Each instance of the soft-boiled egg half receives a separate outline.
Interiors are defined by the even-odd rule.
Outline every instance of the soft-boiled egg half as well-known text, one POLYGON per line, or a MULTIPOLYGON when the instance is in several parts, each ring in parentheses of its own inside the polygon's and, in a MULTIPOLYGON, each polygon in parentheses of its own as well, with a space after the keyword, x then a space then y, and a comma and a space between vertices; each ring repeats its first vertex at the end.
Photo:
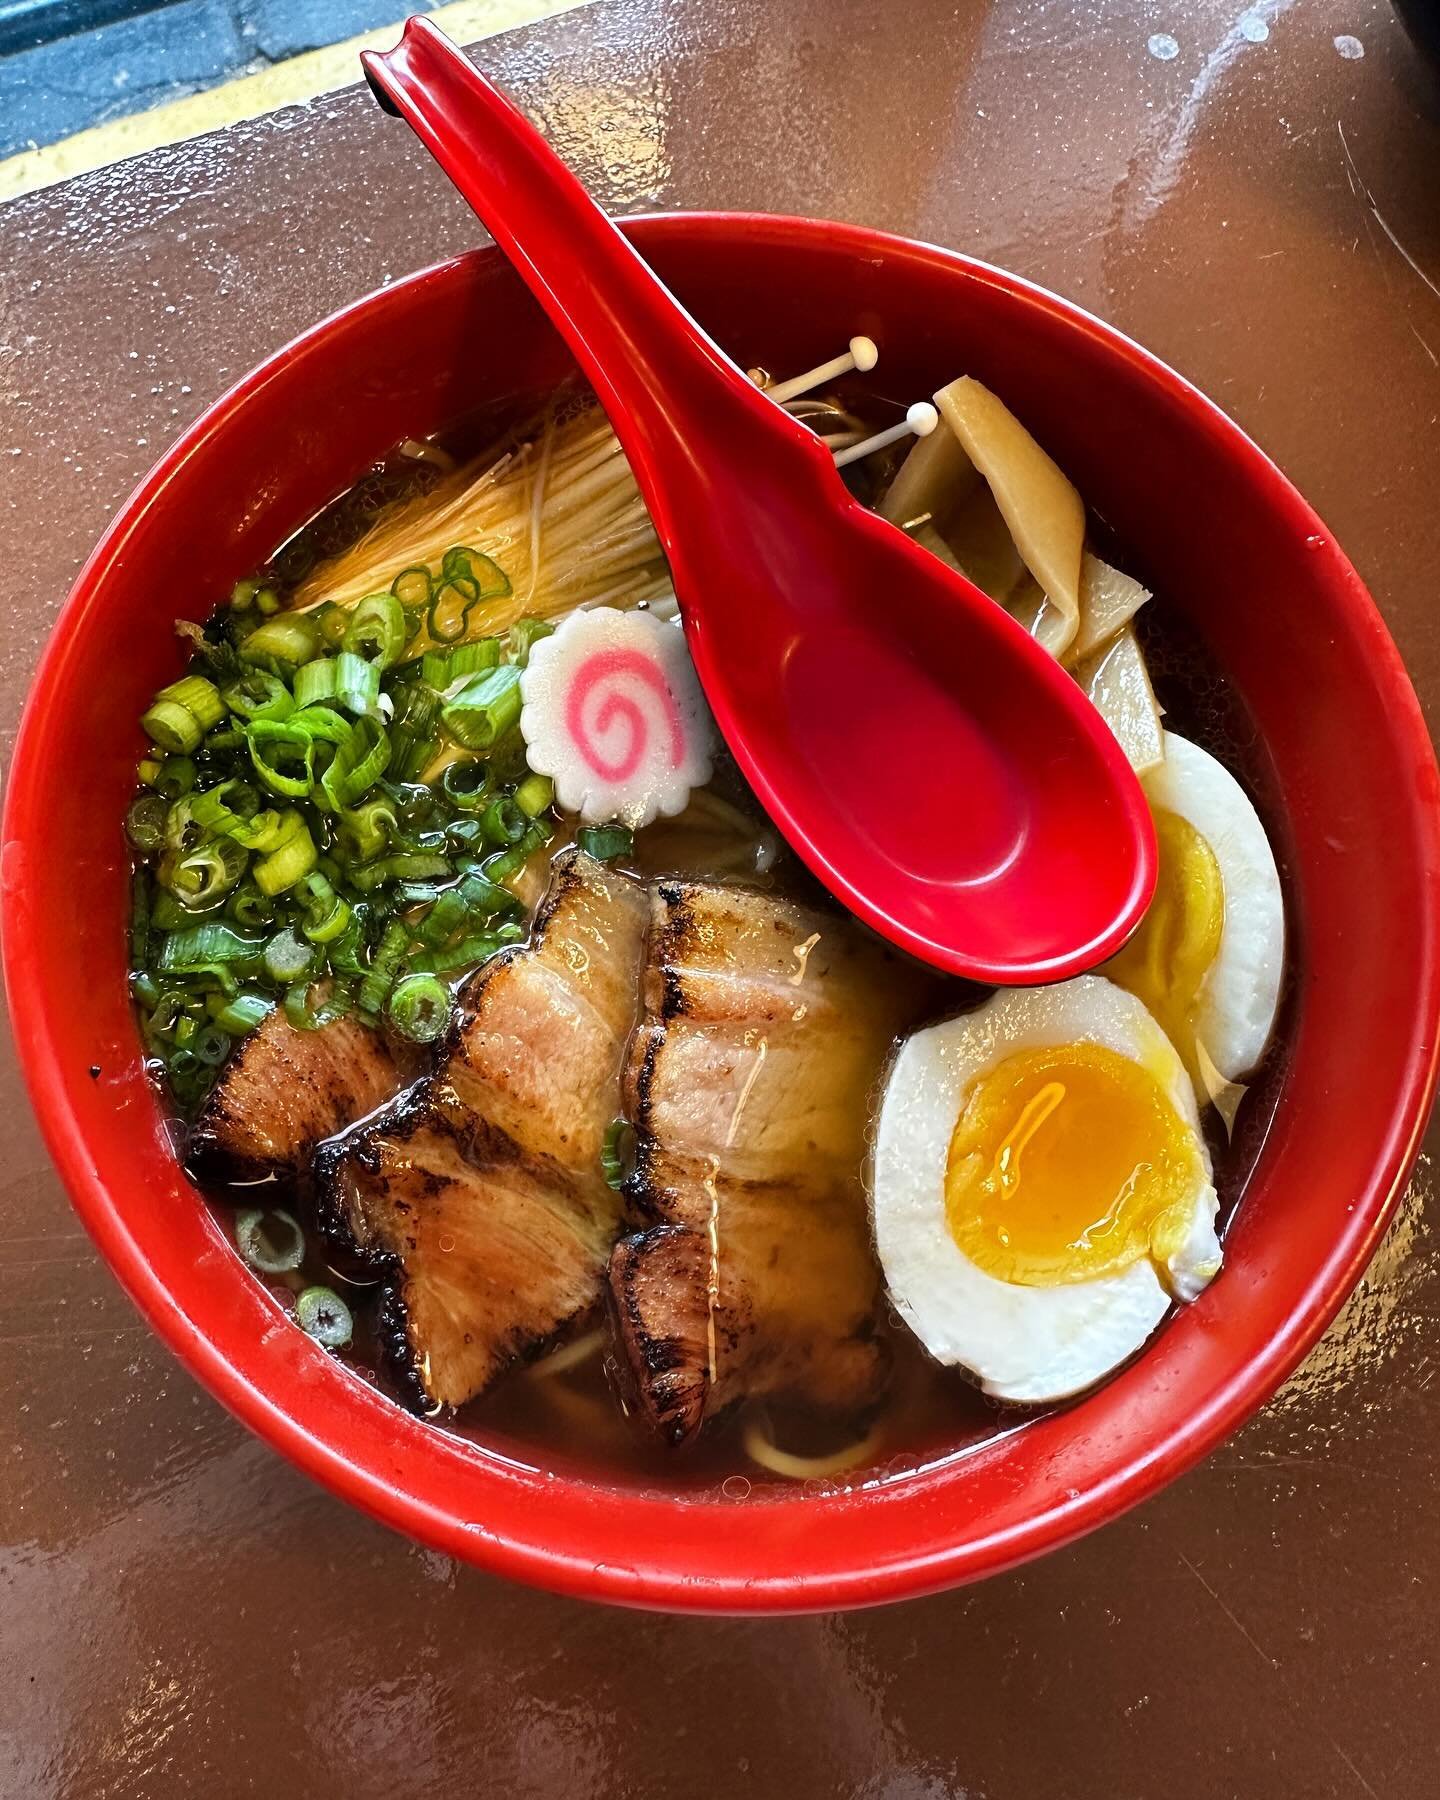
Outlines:
POLYGON ((1214 1092, 1213 1072, 1224 1082, 1235 1082, 1259 1063, 1275 1021, 1284 962, 1284 910, 1276 862, 1261 821, 1239 782, 1213 757, 1180 735, 1163 733, 1164 760, 1141 778, 1156 826, 1160 865, 1155 896, 1140 927, 1103 973, 1142 999, 1188 1065, 1203 1097, 1214 1092))
POLYGON ((1140 1348, 1175 1299, 1193 1299, 1217 1273, 1222 1259, 1215 1228, 1217 1201, 1191 1081, 1173 1046, 1139 998, 1093 974, 1048 988, 1000 991, 978 1009, 916 1033, 904 1043, 890 1072, 877 1127, 872 1195, 877 1246, 894 1305, 939 1361, 965 1368, 996 1398, 1029 1403, 1058 1399, 1088 1387, 1140 1348))

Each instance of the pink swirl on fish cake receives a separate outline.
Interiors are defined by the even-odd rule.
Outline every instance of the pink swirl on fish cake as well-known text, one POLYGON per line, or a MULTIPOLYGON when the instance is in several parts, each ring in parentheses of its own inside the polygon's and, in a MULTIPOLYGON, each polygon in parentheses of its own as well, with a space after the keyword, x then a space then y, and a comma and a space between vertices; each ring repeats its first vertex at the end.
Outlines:
POLYGON ((659 705, 669 737, 669 769, 679 769, 685 753, 684 726, 677 703, 661 669, 651 658, 636 650, 601 649, 588 656, 575 671, 566 694, 566 727, 574 748, 587 766, 604 781, 618 782, 630 779, 651 749, 651 735, 645 711, 633 695, 614 685, 605 692, 605 684, 632 678, 640 683, 659 705), (595 737, 609 733, 618 724, 626 731, 623 750, 615 757, 608 756, 595 737), (587 722, 586 708, 597 690, 601 690, 598 708, 587 722))

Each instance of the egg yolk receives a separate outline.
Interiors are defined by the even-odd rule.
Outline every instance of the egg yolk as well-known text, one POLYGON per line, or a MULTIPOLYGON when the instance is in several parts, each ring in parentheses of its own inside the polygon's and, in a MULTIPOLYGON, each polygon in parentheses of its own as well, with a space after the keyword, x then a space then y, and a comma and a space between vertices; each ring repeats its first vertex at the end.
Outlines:
POLYGON ((1159 855, 1156 893, 1139 928, 1102 972, 1145 1003, 1195 1078, 1200 1077, 1195 1045, 1195 1016, 1199 991, 1219 951, 1225 916, 1223 880, 1213 849, 1191 823, 1179 814, 1159 809, 1154 816, 1159 855))
POLYGON ((1052 1286, 1114 1274, 1147 1255, 1162 1265, 1178 1251, 1190 1228, 1194 1197, 1206 1177, 1195 1135, 1148 1068, 1107 1048, 1092 1044, 1069 1044, 1017 1052, 994 1067, 973 1088, 951 1138, 945 1181, 947 1223, 957 1245, 971 1262, 993 1277, 1027 1286, 1052 1286))

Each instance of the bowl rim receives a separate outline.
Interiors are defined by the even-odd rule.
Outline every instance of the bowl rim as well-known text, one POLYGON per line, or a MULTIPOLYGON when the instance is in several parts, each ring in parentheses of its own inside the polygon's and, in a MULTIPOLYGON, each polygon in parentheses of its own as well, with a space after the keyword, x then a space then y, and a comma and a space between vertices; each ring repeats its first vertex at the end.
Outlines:
MULTIPOLYGON (((20 1065, 48 1150, 90 1235, 142 1313, 190 1371, 252 1430, 331 1491, 413 1538, 485 1568, 571 1595, 632 1605, 707 1612, 794 1612, 866 1605, 924 1594, 1015 1566, 1113 1519, 1198 1461, 1266 1400, 1313 1346, 1360 1277, 1392 1217, 1420 1144, 1436 1085, 1440 1012, 1440 897, 1431 886, 1422 923, 1429 953, 1418 979, 1400 1086, 1383 1129, 1370 1180, 1277 1332, 1256 1353, 1243 1356, 1201 1409, 1168 1424, 1088 1490, 1057 1493, 1051 1504, 993 1532, 977 1532, 946 1548, 894 1552, 877 1562, 858 1541, 846 1568, 794 1569, 786 1577, 690 1576, 670 1566, 642 1570, 554 1551, 537 1537, 485 1531, 406 1485, 403 1469, 360 1463, 331 1438, 298 1419, 177 1300, 146 1259, 87 1151, 46 1013, 43 946, 8 877, 0 885, 5 979, 20 1065)), ((638 215, 619 221, 641 246, 691 236, 725 242, 739 236, 774 245, 813 241, 857 258, 896 257, 937 264, 1040 309, 1124 359, 1240 461, 1300 532, 1322 534, 1354 616, 1366 625, 1374 657, 1367 673, 1386 693, 1396 740, 1431 779, 1417 783, 1411 808, 1416 857, 1440 867, 1440 820, 1434 752, 1413 687, 1374 602, 1320 520, 1280 470, 1226 414, 1169 366, 1088 312, 1034 284, 953 250, 865 227, 769 214, 704 211, 638 215)), ((401 310, 422 284, 459 280, 495 247, 484 246, 418 271, 347 304, 284 345, 203 410, 140 482, 85 563, 51 631, 26 698, 5 796, 3 835, 5 865, 13 842, 33 835, 43 799, 38 716, 67 656, 67 643, 150 501, 275 372, 365 311, 401 310)), ((763 1502, 792 1515, 798 1531, 817 1502, 799 1493, 763 1502)), ((598 1496, 597 1484, 557 1476, 549 1491, 598 1496)))

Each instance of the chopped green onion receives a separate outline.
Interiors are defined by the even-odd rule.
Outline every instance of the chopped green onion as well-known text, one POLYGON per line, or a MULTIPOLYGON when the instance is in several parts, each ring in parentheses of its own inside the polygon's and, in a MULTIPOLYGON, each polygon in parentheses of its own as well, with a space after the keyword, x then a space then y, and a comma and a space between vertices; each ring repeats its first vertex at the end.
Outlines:
POLYGON ((285 718, 294 710, 295 702, 291 692, 277 676, 262 669, 252 669, 224 690, 224 697, 232 712, 248 722, 259 719, 278 720, 285 718))
POLYGON ((481 822, 486 836, 491 843, 502 847, 517 844, 526 832, 528 820, 512 796, 502 794, 494 799, 484 811, 481 822))
MULTIPOLYGON (((304 613, 276 613, 247 636, 239 647, 241 662, 264 669, 275 675, 287 675, 310 661, 318 653, 321 643, 320 630, 311 616, 304 613)), ((263 594, 269 590, 263 590, 258 602, 264 612, 263 594)))
POLYGON ((141 760, 137 766, 137 779, 142 785, 153 786, 161 771, 163 764, 161 759, 151 756, 141 760))
POLYGON ((196 765, 192 758, 185 756, 167 756, 161 764, 151 784, 159 794, 170 800, 176 799, 191 791, 195 786, 197 775, 196 765))
POLYGON ((188 929, 199 920, 221 910, 226 905, 223 896, 206 907, 184 906, 175 896, 158 886, 152 894, 151 925, 155 930, 168 932, 188 929))
POLYGON ((209 1068, 218 1068, 229 1055, 232 1044, 231 1038, 217 1022, 213 1021, 194 1034, 189 1043, 189 1050, 199 1063, 209 1068))
POLYGON ((435 731, 438 724, 441 705, 440 697, 422 682, 413 680, 397 684, 392 693, 394 711, 389 731, 392 746, 391 777, 402 781, 417 779, 423 774, 438 747, 435 731))
POLYGON ((442 719, 451 736, 464 747, 476 750, 489 748, 518 722, 522 706, 519 670, 509 665, 494 668, 471 679, 455 698, 442 709, 442 719))
POLYGON ((352 725, 330 706, 318 706, 293 715, 286 723, 294 730, 316 743, 321 742, 336 746, 343 745, 350 739, 352 725))
POLYGON ((131 844, 144 855, 158 851, 166 842, 166 824, 170 808, 169 803, 157 793, 140 797, 131 804, 125 816, 125 830, 131 844))
POLYGON ((384 592, 366 595, 355 605, 343 643, 344 650, 372 663, 377 670, 389 667, 397 661, 403 652, 408 634, 401 600, 392 593, 384 592))
POLYGON ((405 608, 428 608, 433 590, 433 584, 430 570, 424 565, 414 565, 403 570, 392 582, 391 592, 405 608))
POLYGON ((582 850, 598 860, 607 862, 632 855, 634 846, 633 832, 629 828, 616 824, 583 828, 577 832, 576 842, 582 850))
POLYGON ((189 815, 195 824, 205 831, 222 832, 251 848, 262 847, 249 841, 259 813, 260 795, 254 785, 233 777, 193 797, 189 800, 189 815))
POLYGON ((344 932, 327 947, 330 968, 336 973, 361 978, 368 972, 367 929, 372 914, 375 910, 371 902, 360 901, 352 907, 350 920, 344 932))
POLYGON ((282 985, 294 983, 309 972, 316 958, 316 952, 313 946, 302 939, 292 927, 286 927, 274 935, 265 946, 263 961, 265 972, 271 979, 282 985))
POLYGON ((493 790, 493 778, 487 765, 477 758, 448 763, 441 772, 440 783, 443 792, 453 805, 465 811, 483 810, 489 803, 493 790))
POLYGON ((388 765, 391 752, 389 738, 384 728, 372 717, 363 717, 356 720, 342 743, 338 745, 334 758, 321 780, 321 788, 327 801, 336 812, 351 808, 383 775, 388 765))
POLYGON ((462 881, 458 890, 470 915, 481 918, 489 918, 500 912, 514 908, 516 904, 514 895, 482 873, 472 872, 462 881))
POLYGON ((490 557, 464 546, 454 546, 446 552, 442 561, 442 577, 452 583, 468 582, 473 585, 477 599, 484 600, 508 596, 512 591, 511 582, 502 568, 490 557))
POLYGON ((554 835, 554 829, 545 819, 540 818, 531 822, 523 837, 509 849, 487 859, 483 871, 487 879, 498 883, 509 880, 523 869, 533 855, 547 844, 554 835), (501 865, 506 869, 503 875, 499 872, 501 865))
POLYGON ((493 636, 453 646, 448 653, 447 685, 467 675, 483 672, 499 665, 501 658, 501 641, 493 636))
POLYGON ((305 1031, 320 1029, 349 1013, 351 1001, 348 989, 338 983, 323 1000, 317 1001, 318 986, 302 981, 287 989, 283 1003, 284 1015, 293 1029, 305 1031))
POLYGON ((444 1033, 451 1017, 452 1003, 450 992, 433 974, 415 973, 401 979, 390 994, 387 1006, 388 1017, 394 1029, 410 1041, 430 1044, 444 1033))
POLYGON ((206 834, 205 829, 196 817, 195 809, 200 797, 192 794, 182 797, 171 804, 167 813, 165 832, 165 843, 171 850, 186 851, 193 848, 206 834))
POLYGON ((264 1209, 254 1208, 237 1211, 234 1228, 237 1248, 247 1264, 262 1274, 282 1274, 298 1268, 304 1260, 305 1240, 300 1225, 290 1213, 281 1209, 264 1209))
POLYGON ((371 965, 360 986, 358 1004, 361 1012, 373 1017, 379 1013, 395 981, 410 939, 409 927, 400 920, 393 920, 387 925, 371 965))
POLYGON ((517 786, 514 796, 516 805, 527 818, 534 818, 548 811, 554 803, 554 782, 549 776, 532 773, 517 786))
POLYGON ((324 644, 337 650, 343 642, 350 625, 350 614, 346 609, 332 601, 325 601, 312 614, 324 644))
POLYGON ((431 946, 441 945, 464 923, 468 909, 461 887, 453 887, 437 894, 429 910, 416 926, 415 935, 421 943, 431 946))
POLYGON ((261 892, 272 897, 291 888, 315 867, 319 856, 312 837, 299 812, 290 812, 283 817, 289 823, 280 842, 253 867, 253 878, 261 892))
POLYGON ((296 708, 301 709, 335 700, 337 692, 337 659, 320 656, 305 664, 296 671, 293 686, 296 708))
POLYGON ((157 967, 161 974, 201 973, 212 968, 228 965, 258 968, 263 948, 262 940, 239 933, 223 923, 207 923, 170 931, 161 944, 157 967))
POLYGON ((228 916, 243 927, 253 928, 267 925, 274 919, 274 905, 270 897, 263 894, 249 881, 243 883, 233 891, 225 909, 228 916))
POLYGON ((434 730, 439 721, 440 697, 417 679, 398 683, 392 690, 391 698, 394 714, 391 719, 391 728, 399 732, 402 724, 418 735, 434 730))
POLYGON ((291 719, 285 721, 255 720, 248 726, 246 734, 251 761, 262 781, 274 792, 284 797, 299 798, 308 794, 313 784, 314 738, 291 719))
POLYGON ((430 910, 415 928, 415 935, 422 944, 432 948, 441 946, 460 928, 476 920, 485 920, 516 906, 515 898, 508 890, 491 882, 479 873, 471 872, 456 886, 439 894, 430 910))
POLYGON ((192 715, 203 733, 218 724, 226 712, 226 704, 215 684, 204 676, 189 675, 159 690, 155 700, 181 706, 192 715))
POLYGON ((259 588, 255 596, 255 603, 258 609, 262 614, 271 615, 278 612, 281 604, 280 597, 276 590, 268 584, 259 588))
POLYGON ((231 608, 236 611, 246 610, 253 604, 260 585, 256 580, 242 580, 233 586, 230 601, 231 608))
POLYGON ((170 851, 161 860, 156 873, 160 884, 190 910, 207 908, 236 885, 244 874, 248 859, 246 851, 231 839, 217 837, 185 853, 170 851))
POLYGON ((497 932, 475 933, 451 946, 418 954, 411 959, 411 968, 417 975, 423 973, 438 975, 452 974, 460 970, 483 964, 510 940, 497 932))
POLYGON ((298 885, 297 892, 305 911, 302 928, 305 937, 313 944, 327 944, 342 936, 351 922, 352 910, 348 903, 336 893, 329 879, 320 872, 308 874, 298 885))
POLYGON ((187 708, 177 702, 157 699, 143 715, 140 722, 143 729, 157 747, 168 753, 185 754, 197 748, 205 734, 199 722, 187 708))
POLYGON ((231 999, 215 1014, 214 1023, 233 1038, 245 1035, 259 1026, 274 1009, 274 1001, 258 993, 242 992, 231 999))
POLYGON ((441 856, 422 852, 402 852, 354 869, 350 875, 354 886, 366 892, 388 883, 402 881, 433 881, 450 877, 454 872, 448 860, 441 856))
POLYGON ((601 1150, 601 1171, 606 1182, 613 1190, 621 1188, 633 1162, 635 1145, 633 1129, 625 1118, 615 1118, 607 1128, 601 1150))
POLYGON ((302 1329, 325 1349, 336 1350, 343 1348, 352 1341, 353 1319, 349 1308, 339 1296, 327 1287, 316 1285, 303 1290, 296 1300, 296 1318, 302 1329))
POLYGON ((341 827, 346 838, 354 845, 357 861, 366 862, 380 854, 401 830, 393 803, 386 798, 378 796, 355 808, 342 811, 340 815, 341 827))
MULTIPOLYGON (((188 1018, 192 1026, 197 1009, 203 1010, 203 1002, 196 996, 180 990, 172 989, 162 992, 157 991, 148 1002, 153 1008, 146 1028, 152 1037, 162 1039, 172 1038, 188 1018)), ((140 985, 137 981, 136 988, 138 998, 140 985)))
POLYGON ((478 593, 468 580, 461 584, 446 579, 434 591, 426 611, 426 624, 430 636, 440 643, 452 644, 463 638, 468 627, 469 614, 478 601, 478 593))
POLYGON ((421 680, 432 689, 443 690, 462 677, 496 667, 500 661, 501 647, 498 638, 486 637, 471 642, 457 643, 447 650, 427 652, 421 662, 421 680))
POLYGON ((336 698, 342 706, 358 716, 376 711, 380 690, 381 666, 378 661, 367 661, 363 656, 346 649, 334 661, 336 698))
POLYGON ((513 622, 508 632, 508 648, 511 661, 522 668, 528 663, 530 652, 534 644, 543 638, 553 634, 556 628, 550 620, 527 615, 513 622))
POLYGON ((444 833, 446 850, 453 853, 468 852, 479 855, 488 847, 480 819, 472 815, 459 817, 446 823, 444 833))
POLYGON ((282 814, 277 809, 267 808, 248 820, 233 816, 225 828, 226 833, 248 850, 264 852, 277 848, 292 828, 285 822, 291 817, 289 813, 282 814))
MULTIPOLYGON (((131 993, 137 1004, 143 1007, 153 1007, 159 998, 160 992, 158 985, 152 976, 144 972, 139 972, 131 977, 131 993)), ((143 878, 137 875, 137 881, 143 878)))
POLYGON ((436 796, 430 788, 421 784, 402 784, 391 780, 386 787, 386 791, 393 802, 403 823, 410 828, 418 830, 431 820, 436 810, 436 796))

